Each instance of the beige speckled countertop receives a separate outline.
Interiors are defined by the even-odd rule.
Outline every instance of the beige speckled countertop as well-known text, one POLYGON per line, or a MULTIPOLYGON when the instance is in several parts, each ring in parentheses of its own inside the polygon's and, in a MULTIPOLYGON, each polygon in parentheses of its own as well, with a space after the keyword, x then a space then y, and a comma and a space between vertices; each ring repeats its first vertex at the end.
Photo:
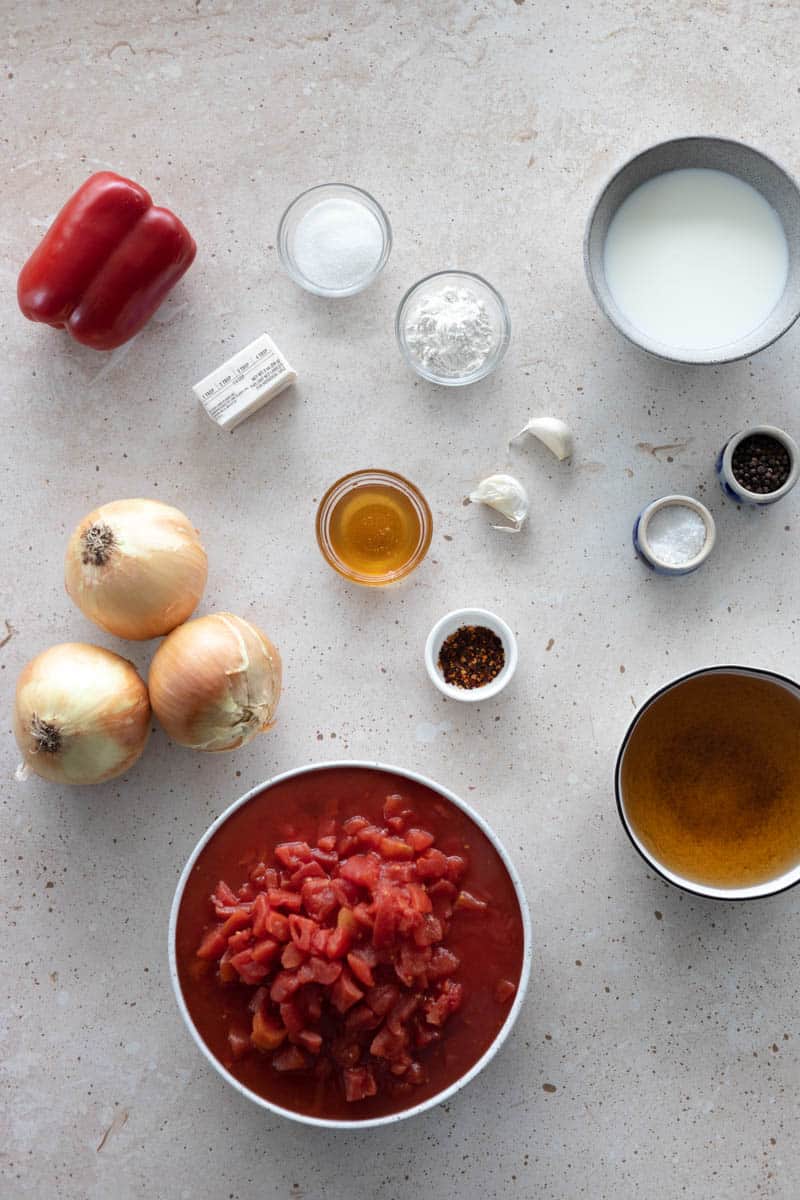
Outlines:
MULTIPOLYGON (((730 908, 689 898, 650 874, 620 831, 611 792, 614 752, 636 705, 671 676, 705 662, 741 661, 798 673, 798 492, 771 512, 738 512, 722 500, 712 459, 727 435, 755 417, 798 431, 798 331, 754 360, 710 371, 650 362, 623 343, 595 309, 582 274, 581 239, 587 209, 607 173, 636 149, 680 131, 738 135, 797 170, 800 161, 800 31, 797 3, 504 0, 372 0, 4 2, 2 8, 0 344, 3 365, 1 617, 13 635, 0 649, 3 725, 0 843, 2 913, 0 1192, 5 1200, 450 1200, 790 1199, 800 1192, 797 962, 800 892, 730 908), (204 1063, 181 1025, 166 973, 166 920, 177 875, 201 831, 232 798, 280 769, 348 755, 410 766, 461 792, 495 827, 521 868, 537 942, 529 998, 511 1042, 476 1083, 425 1117, 378 1132, 334 1136, 269 1117, 232 1092, 204 1063), (61 561, 68 531, 95 503, 125 495, 153 495, 183 507, 202 530, 212 567, 203 610, 226 607, 260 622, 284 652, 286 684, 277 729, 235 755, 206 758, 172 746, 156 731, 145 759, 123 779, 91 791, 12 783, 11 688, 22 663, 52 642, 83 638, 122 648, 88 624, 63 594, 61 561), (15 275, 56 209, 89 172, 107 166, 140 180, 185 220, 200 244, 196 264, 149 327, 123 350, 101 357, 19 316, 15 275), (352 589, 325 567, 313 539, 315 500, 338 473, 376 463, 406 472, 428 495, 436 526, 429 559, 408 583, 392 593, 352 589), (462 393, 441 391, 410 376, 394 344, 393 314, 402 292, 420 275, 455 264, 483 273, 505 294, 514 324, 511 348, 497 375, 462 393), (369 189, 391 214, 396 244, 386 272, 367 294, 334 304, 304 294, 280 271, 273 240, 280 212, 301 188, 335 178, 369 189), (466 603, 496 609, 517 631, 521 661, 514 684, 494 703, 458 706, 433 691, 422 666, 423 639, 440 613, 466 603), (298 368, 301 382, 231 436, 214 430, 194 399, 190 385, 266 329, 298 368), (632 554, 630 524, 643 503, 666 491, 693 491, 713 507, 720 539, 711 562, 677 584, 650 576, 632 554), (517 539, 498 536, 461 498, 481 475, 506 468, 520 475, 533 497, 529 531, 517 539), (574 463, 561 466, 534 444, 506 452, 506 438, 536 411, 563 415, 577 435, 574 463)), ((126 649, 145 668, 152 647, 126 649)))

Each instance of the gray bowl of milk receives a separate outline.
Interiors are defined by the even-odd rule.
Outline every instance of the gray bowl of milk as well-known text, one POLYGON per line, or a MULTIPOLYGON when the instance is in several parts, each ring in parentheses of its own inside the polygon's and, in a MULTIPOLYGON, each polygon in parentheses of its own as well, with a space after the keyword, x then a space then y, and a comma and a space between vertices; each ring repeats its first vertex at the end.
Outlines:
POLYGON ((800 314, 800 188, 775 161, 741 142, 695 135, 654 145, 629 161, 608 181, 589 216, 584 243, 584 259, 588 280, 596 300, 612 324, 632 343, 661 358, 688 364, 716 364, 748 357, 770 345, 790 328, 800 314))

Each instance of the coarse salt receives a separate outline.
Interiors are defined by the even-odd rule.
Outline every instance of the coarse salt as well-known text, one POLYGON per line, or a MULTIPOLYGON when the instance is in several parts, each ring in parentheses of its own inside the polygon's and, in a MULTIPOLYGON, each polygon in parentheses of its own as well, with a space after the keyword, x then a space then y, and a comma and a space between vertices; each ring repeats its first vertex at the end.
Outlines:
POLYGON ((684 504, 669 504, 656 511, 649 520, 646 531, 647 544, 653 557, 667 566, 681 566, 694 559, 703 549, 707 536, 706 524, 701 515, 684 504))
POLYGON ((344 291, 358 286, 374 272, 380 261, 384 248, 384 235, 378 220, 365 204, 346 198, 331 198, 317 203, 301 217, 294 231, 292 242, 292 255, 299 272, 313 284, 330 291, 344 291))

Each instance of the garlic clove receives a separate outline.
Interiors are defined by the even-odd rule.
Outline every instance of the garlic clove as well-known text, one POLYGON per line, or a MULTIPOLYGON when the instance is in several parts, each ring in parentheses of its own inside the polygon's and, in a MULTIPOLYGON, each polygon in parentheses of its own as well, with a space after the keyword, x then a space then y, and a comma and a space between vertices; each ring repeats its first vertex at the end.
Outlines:
POLYGON ((511 440, 509 445, 527 433, 535 437, 549 449, 560 462, 572 456, 574 448, 574 439, 570 428, 562 420, 552 417, 531 418, 526 425, 511 440))
POLYGON ((519 532, 528 515, 529 501, 525 488, 515 477, 504 474, 496 474, 483 479, 474 491, 469 494, 468 499, 471 503, 482 503, 496 510, 510 521, 511 525, 493 525, 492 528, 507 533, 519 532))

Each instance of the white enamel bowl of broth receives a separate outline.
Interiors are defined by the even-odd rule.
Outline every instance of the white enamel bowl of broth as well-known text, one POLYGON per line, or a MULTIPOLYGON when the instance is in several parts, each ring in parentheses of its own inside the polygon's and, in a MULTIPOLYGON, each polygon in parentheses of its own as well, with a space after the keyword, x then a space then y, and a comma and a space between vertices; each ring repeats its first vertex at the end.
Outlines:
POLYGON ((800 189, 786 171, 766 155, 736 140, 698 136, 675 139, 649 148, 626 163, 604 187, 589 216, 584 243, 584 261, 588 281, 598 305, 615 328, 633 344, 658 357, 686 364, 716 364, 745 358, 769 346, 786 332, 800 315, 800 189))
MULTIPOLYGON (((743 692, 739 694, 739 711, 744 712, 738 731, 725 721, 702 727, 702 720, 685 728, 677 745, 659 744, 660 754, 667 754, 680 777, 684 758, 689 764, 683 779, 683 795, 703 791, 711 775, 716 783, 724 774, 707 761, 695 770, 698 754, 686 741, 699 733, 709 735, 706 744, 727 745, 739 758, 728 770, 739 799, 747 791, 748 777, 758 774, 760 790, 762 777, 769 782, 776 772, 756 771, 749 759, 760 759, 779 724, 778 720, 771 721, 767 703, 779 706, 780 727, 792 748, 800 737, 800 685, 789 678, 767 670, 733 665, 706 667, 674 679, 658 690, 639 708, 624 737, 616 762, 615 787, 618 813, 631 843, 648 865, 664 879, 687 892, 712 899, 734 901, 751 900, 774 895, 800 884, 800 765, 795 767, 796 752, 773 757, 772 764, 786 763, 788 770, 782 791, 775 787, 765 810, 754 811, 742 826, 736 826, 726 841, 741 855, 755 843, 753 857, 747 864, 748 871, 758 855, 761 862, 774 864, 760 869, 761 877, 742 884, 712 882, 708 871, 705 881, 687 868, 690 855, 678 870, 676 858, 664 853, 663 836, 660 851, 656 849, 652 830, 636 815, 634 797, 626 791, 626 756, 643 753, 635 744, 642 738, 643 720, 660 737, 665 715, 655 724, 659 702, 671 692, 721 676, 739 678, 754 687, 768 689, 759 710, 743 692), (770 838, 758 844, 758 832, 771 820, 770 838), (751 755, 746 743, 750 743, 756 754, 751 755), (682 745, 685 752, 676 764, 682 745)), ((702 843, 703 823, 692 829, 690 821, 680 831, 685 846, 698 846, 702 843)), ((725 713, 735 713, 735 694, 726 700, 725 713)), ((657 799, 661 809, 674 798, 663 792, 657 799)), ((685 692, 681 706, 686 712, 693 701, 685 692)), ((711 797, 706 809, 716 820, 721 814, 710 807, 715 798, 711 797)), ((701 700, 710 712, 708 695, 701 700)))
POLYGON ((197 843, 182 872, 173 898, 168 928, 168 954, 170 977, 178 1009, 189 1033, 198 1048, 217 1073, 240 1094, 265 1110, 305 1125, 347 1131, 394 1124, 444 1103, 479 1074, 496 1055, 511 1033, 521 1010, 529 983, 532 957, 532 931, 530 914, 521 879, 499 838, 479 814, 451 790, 414 771, 367 760, 325 761, 285 772, 253 788, 237 800, 214 821, 197 843), (503 1024, 482 1056, 451 1084, 422 1102, 384 1116, 350 1120, 317 1117, 278 1105, 244 1085, 223 1065, 207 1045, 194 1023, 182 992, 176 949, 176 935, 180 910, 185 888, 199 857, 216 832, 235 812, 267 790, 287 780, 334 768, 352 768, 383 772, 395 777, 412 781, 439 796, 463 812, 481 831, 498 855, 509 878, 518 904, 522 935, 522 949, 519 980, 513 1001, 503 1024))

